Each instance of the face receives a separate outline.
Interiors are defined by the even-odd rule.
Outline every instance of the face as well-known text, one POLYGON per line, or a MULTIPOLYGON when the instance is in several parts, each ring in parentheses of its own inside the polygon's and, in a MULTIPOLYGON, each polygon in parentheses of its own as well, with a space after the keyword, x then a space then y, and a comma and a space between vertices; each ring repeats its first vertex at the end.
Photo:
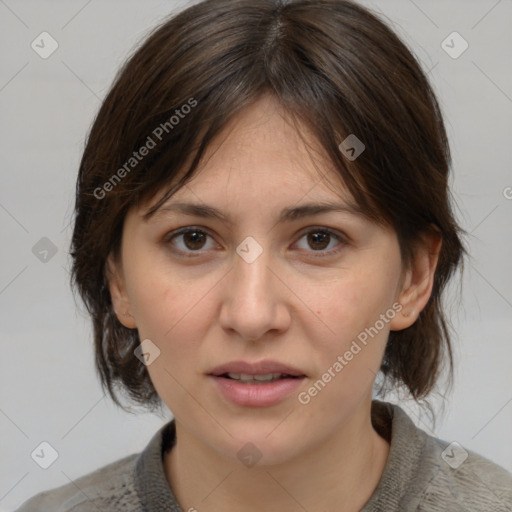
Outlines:
POLYGON ((252 441, 269 465, 282 462, 316 447, 367 414, 374 380, 380 366, 390 329, 405 327, 398 302, 410 295, 411 279, 404 277, 397 237, 392 229, 378 225, 361 215, 334 170, 309 154, 303 141, 270 99, 262 99, 233 120, 224 136, 211 145, 199 173, 146 223, 141 216, 159 197, 126 216, 120 261, 112 265, 115 276, 111 281, 111 294, 120 320, 128 327, 137 328, 141 340, 151 340, 149 352, 160 351, 147 368, 158 394, 173 413, 180 429, 198 442, 232 459, 245 444, 252 441), (206 206, 220 212, 221 216, 207 216, 204 211, 172 207, 178 203, 206 206), (339 210, 313 211, 304 205, 339 205, 339 210), (254 374, 268 380, 263 374, 281 374, 276 382, 255 382, 254 374), (250 383, 239 380, 239 373, 252 377, 250 383), (121 315, 127 310, 133 318, 121 315), (295 210, 295 215, 282 213, 295 210))

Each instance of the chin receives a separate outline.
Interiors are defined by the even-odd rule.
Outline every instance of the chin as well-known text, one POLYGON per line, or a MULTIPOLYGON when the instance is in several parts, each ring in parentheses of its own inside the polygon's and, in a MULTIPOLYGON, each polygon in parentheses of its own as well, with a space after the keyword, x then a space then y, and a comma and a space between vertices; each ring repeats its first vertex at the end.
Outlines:
POLYGON ((297 456, 304 448, 305 437, 298 425, 283 420, 287 414, 282 414, 261 422, 255 421, 249 422, 245 417, 241 422, 223 423, 233 437, 226 434, 222 436, 222 442, 218 443, 218 439, 212 440, 212 446, 224 456, 240 462, 248 467, 274 466, 282 464, 297 456))

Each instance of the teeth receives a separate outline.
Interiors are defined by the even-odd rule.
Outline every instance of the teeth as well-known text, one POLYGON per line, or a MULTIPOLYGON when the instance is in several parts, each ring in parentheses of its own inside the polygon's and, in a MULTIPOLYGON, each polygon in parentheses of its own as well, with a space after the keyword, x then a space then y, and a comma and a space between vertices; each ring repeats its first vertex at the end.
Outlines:
POLYGON ((279 379, 284 374, 278 373, 271 373, 263 375, 254 375, 231 373, 226 374, 232 379, 237 380, 244 382, 271 382, 279 379))

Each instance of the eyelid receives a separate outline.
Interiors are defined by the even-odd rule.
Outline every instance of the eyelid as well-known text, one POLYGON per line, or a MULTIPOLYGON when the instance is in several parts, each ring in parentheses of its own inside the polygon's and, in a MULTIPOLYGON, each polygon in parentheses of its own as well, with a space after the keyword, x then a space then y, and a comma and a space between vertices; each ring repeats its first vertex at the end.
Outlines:
POLYGON ((326 232, 330 234, 347 243, 349 242, 349 237, 343 232, 338 229, 327 227, 329 226, 317 225, 313 225, 307 227, 300 230, 298 236, 302 237, 306 234, 317 231, 320 232, 326 232))

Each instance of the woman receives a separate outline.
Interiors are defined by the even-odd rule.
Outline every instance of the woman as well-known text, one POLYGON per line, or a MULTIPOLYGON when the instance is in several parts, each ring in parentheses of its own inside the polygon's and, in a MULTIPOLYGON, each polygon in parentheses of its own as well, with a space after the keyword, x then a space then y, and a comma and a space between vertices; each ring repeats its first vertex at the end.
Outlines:
POLYGON ((403 387, 419 402, 433 390, 443 367, 452 368, 449 332, 441 301, 443 289, 463 258, 460 230, 453 217, 448 187, 450 156, 443 120, 434 93, 414 56, 385 24, 363 7, 349 1, 208 0, 191 6, 156 29, 120 71, 93 124, 79 169, 72 248, 73 280, 93 319, 97 366, 104 386, 120 406, 115 387, 122 387, 134 401, 151 408, 165 403, 175 418, 158 431, 142 453, 126 457, 58 489, 35 496, 18 510, 247 511, 368 511, 512 510, 512 476, 499 466, 460 446, 431 437, 416 427, 400 407, 371 398, 379 370, 387 387, 403 387))

